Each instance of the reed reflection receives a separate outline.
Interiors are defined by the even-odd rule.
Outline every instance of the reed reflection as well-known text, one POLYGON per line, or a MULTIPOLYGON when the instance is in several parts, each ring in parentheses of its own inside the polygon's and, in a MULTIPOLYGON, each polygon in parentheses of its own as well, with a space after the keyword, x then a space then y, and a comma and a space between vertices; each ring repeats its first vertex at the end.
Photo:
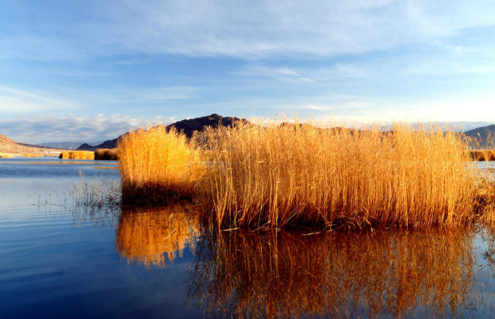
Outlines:
POLYGON ((285 233, 271 234, 222 233, 199 243, 196 260, 190 270, 186 305, 197 304, 204 308, 209 316, 230 313, 233 317, 266 318, 311 317, 377 317, 383 315, 398 317, 405 315, 433 316, 456 315, 468 308, 476 306, 475 279, 474 272, 475 258, 472 252, 472 232, 461 230, 450 232, 444 230, 440 232, 371 232, 355 234, 344 234, 340 233, 306 236, 285 233))
POLYGON ((147 267, 153 266, 158 267, 165 267, 167 261, 172 262, 178 257, 182 257, 184 251, 188 246, 192 251, 194 249, 198 232, 196 222, 196 214, 188 212, 187 206, 181 206, 177 205, 164 208, 149 208, 123 207, 119 220, 117 231, 116 248, 122 258, 126 258, 129 263, 138 263, 143 264, 147 267))

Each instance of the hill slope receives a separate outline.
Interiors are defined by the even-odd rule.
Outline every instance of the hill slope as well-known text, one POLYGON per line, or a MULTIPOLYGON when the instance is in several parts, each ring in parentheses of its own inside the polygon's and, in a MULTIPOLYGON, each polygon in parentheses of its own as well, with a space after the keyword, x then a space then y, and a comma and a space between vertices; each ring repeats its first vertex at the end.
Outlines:
POLYGON ((61 151, 58 149, 52 148, 44 146, 30 144, 18 142, 11 139, 5 136, 0 134, 0 153, 9 153, 13 154, 24 153, 40 153, 44 151, 61 151))
MULTIPOLYGON (((193 136, 194 132, 201 132, 207 127, 217 128, 219 125, 224 126, 232 126, 236 121, 248 122, 247 120, 234 117, 224 117, 217 114, 212 114, 208 116, 184 120, 168 125, 167 128, 175 127, 178 131, 182 131, 189 138, 193 136)), ((489 125, 491 126, 481 127, 464 132, 466 136, 477 139, 481 147, 485 147, 487 138, 488 139, 495 136, 495 125, 489 125)), ((95 146, 84 143, 76 150, 88 150, 93 151, 102 148, 109 148, 109 149, 117 147, 117 142, 121 135, 118 138, 106 141, 100 144, 95 146)), ((280 125, 295 125, 288 123, 283 123, 280 125)), ((494 147, 495 145, 491 145, 489 143, 488 147, 494 147)), ((341 130, 346 128, 332 128, 341 130)), ((470 147, 477 148, 474 144, 470 147)))
MULTIPOLYGON (((495 146, 489 141, 492 141, 495 136, 495 125, 489 125, 491 126, 482 127, 467 131, 465 134, 467 136, 478 140, 480 145, 478 146, 483 147, 488 147, 490 148, 495 146)), ((472 145, 473 148, 477 148, 476 145, 472 145)))
MULTIPOLYGON (((224 117, 217 114, 213 114, 208 116, 191 119, 182 120, 167 126, 167 130, 173 127, 182 132, 189 138, 193 136, 194 132, 200 132, 204 130, 208 127, 217 128, 220 126, 232 126, 234 123, 239 121, 244 122, 248 122, 247 120, 234 117, 224 117)), ((118 140, 121 136, 117 138, 112 140, 108 140, 98 145, 94 146, 85 143, 76 150, 94 150, 102 148, 109 148, 109 149, 117 147, 118 140)))

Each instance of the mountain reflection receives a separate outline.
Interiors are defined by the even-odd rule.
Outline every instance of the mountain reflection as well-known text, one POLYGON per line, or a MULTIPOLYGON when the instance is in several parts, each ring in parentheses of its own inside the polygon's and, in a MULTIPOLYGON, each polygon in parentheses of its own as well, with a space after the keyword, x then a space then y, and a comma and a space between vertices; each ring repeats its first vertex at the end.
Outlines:
POLYGON ((126 258, 129 263, 135 262, 143 264, 147 267, 153 266, 158 267, 165 267, 167 259, 171 263, 177 256, 182 257, 184 250, 188 246, 193 250, 196 240, 197 232, 197 227, 194 221, 196 214, 191 214, 182 206, 174 206, 163 208, 135 208, 123 207, 118 223, 116 243, 116 249, 119 253, 121 257, 126 258))
POLYGON ((474 308, 476 304, 474 267, 473 234, 466 230, 453 231, 431 231, 427 232, 367 232, 358 234, 336 233, 305 236, 288 233, 249 233, 235 232, 218 234, 198 243, 195 262, 190 270, 185 304, 195 304, 206 310, 206 315, 213 316, 230 313, 232 317, 262 318, 315 317, 375 317, 383 315, 397 317, 406 315, 431 316, 457 315, 468 308, 474 308))

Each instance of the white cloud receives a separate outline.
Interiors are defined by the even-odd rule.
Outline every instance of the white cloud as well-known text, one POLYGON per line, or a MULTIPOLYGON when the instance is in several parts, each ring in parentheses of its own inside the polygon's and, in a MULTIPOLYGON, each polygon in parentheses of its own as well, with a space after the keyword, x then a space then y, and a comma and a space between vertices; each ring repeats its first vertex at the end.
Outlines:
POLYGON ((29 112, 36 111, 45 111, 62 110, 66 111, 70 109, 74 109, 78 107, 78 103, 54 96, 53 94, 43 93, 35 93, 4 86, 0 86, 0 109, 4 114, 9 113, 29 112))
POLYGON ((158 87, 133 86, 114 89, 108 89, 101 93, 93 91, 75 90, 66 90, 65 94, 80 101, 84 101, 88 104, 95 103, 104 103, 111 104, 160 101, 179 100, 185 100, 193 98, 202 90, 201 88, 185 86, 158 87))
POLYGON ((291 81, 296 80, 296 83, 300 83, 299 81, 311 82, 314 80, 312 78, 302 75, 312 71, 310 70, 303 70, 305 71, 284 68, 265 66, 258 64, 256 65, 250 65, 235 73, 235 75, 246 77, 262 77, 275 79, 285 81, 291 81))
POLYGON ((193 0, 173 1, 151 0, 145 2, 130 0, 89 1, 85 6, 80 6, 81 15, 75 15, 63 7, 50 7, 50 17, 40 9, 37 13, 39 26, 38 30, 53 29, 52 23, 64 22, 63 37, 31 29, 22 31, 0 34, 0 56, 15 56, 36 59, 65 59, 140 53, 209 56, 223 55, 251 59, 276 55, 297 56, 306 58, 347 54, 356 54, 388 49, 403 45, 430 43, 452 37, 465 29, 495 25, 495 2, 488 0, 438 0, 349 0, 345 1, 295 0, 269 0, 252 2, 239 0, 193 0), (74 19, 66 19, 67 14, 74 19))
POLYGON ((128 117, 106 116, 100 114, 95 116, 69 115, 62 115, 40 116, 39 115, 21 116, 14 118, 4 118, 0 119, 0 134, 21 142, 30 143, 67 141, 100 141, 109 139, 113 139, 130 130, 144 127, 148 124, 154 125, 159 124, 168 124, 167 122, 155 120, 151 121, 145 118, 129 119, 128 117))
POLYGON ((426 42, 449 37, 466 28, 495 24, 495 3, 488 1, 430 1, 426 0, 404 1, 367 1, 357 0, 324 2, 315 0, 302 1, 265 1, 255 2, 206 0, 171 2, 155 1, 141 2, 122 0, 118 4, 113 1, 102 5, 101 9, 107 13, 108 20, 100 35, 106 35, 99 41, 106 41, 135 52, 168 53, 195 55, 231 55, 243 57, 269 56, 273 54, 306 54, 323 56, 351 53, 360 53, 391 48, 398 45, 426 42))
POLYGON ((300 77, 300 74, 294 71, 286 69, 280 69, 275 71, 277 72, 277 73, 282 75, 286 75, 300 77))

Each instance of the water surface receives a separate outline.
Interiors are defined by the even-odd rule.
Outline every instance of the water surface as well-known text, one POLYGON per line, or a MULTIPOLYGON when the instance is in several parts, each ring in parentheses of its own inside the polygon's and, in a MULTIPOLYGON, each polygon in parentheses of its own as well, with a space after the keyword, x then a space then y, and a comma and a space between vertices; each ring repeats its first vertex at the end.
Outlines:
POLYGON ((357 233, 311 233, 307 230, 261 233, 240 231, 214 232, 201 225, 192 206, 170 206, 165 208, 107 207, 87 207, 74 205, 70 200, 71 186, 81 182, 80 172, 89 179, 119 180, 118 171, 93 168, 104 166, 115 166, 115 162, 73 161, 78 164, 55 164, 59 159, 0 159, 0 299, 0 318, 173 318, 238 317, 269 318, 306 317, 342 318, 355 317, 463 317, 488 318, 495 317, 492 269, 495 264, 495 237, 490 229, 472 228, 453 231, 369 231, 357 233))

